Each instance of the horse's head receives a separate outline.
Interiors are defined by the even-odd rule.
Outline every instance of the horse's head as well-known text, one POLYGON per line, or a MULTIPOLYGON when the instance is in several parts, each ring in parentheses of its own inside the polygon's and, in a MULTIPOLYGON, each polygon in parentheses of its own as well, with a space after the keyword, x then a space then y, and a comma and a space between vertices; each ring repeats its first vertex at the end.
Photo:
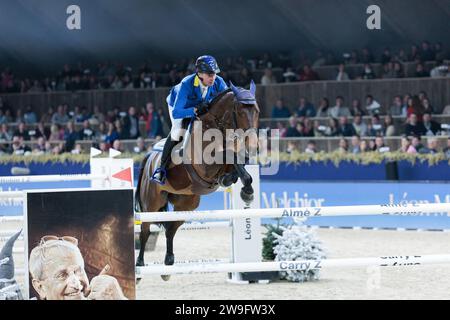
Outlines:
POLYGON ((237 152, 246 146, 247 150, 257 150, 258 141, 256 131, 258 124, 260 110, 255 97, 256 85, 252 80, 249 90, 234 86, 230 81, 230 88, 217 96, 210 104, 209 112, 200 118, 205 124, 204 129, 214 128, 220 130, 224 135, 224 140, 227 145, 227 149, 232 146, 228 143, 235 141, 240 142, 244 142, 230 148, 237 152))

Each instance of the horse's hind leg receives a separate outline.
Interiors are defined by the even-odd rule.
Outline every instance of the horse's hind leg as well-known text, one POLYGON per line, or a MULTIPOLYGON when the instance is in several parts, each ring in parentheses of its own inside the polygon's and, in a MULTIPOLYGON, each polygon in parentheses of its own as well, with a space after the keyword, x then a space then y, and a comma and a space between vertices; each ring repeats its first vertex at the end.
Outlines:
MULTIPOLYGON (((165 234, 166 236, 166 253, 164 261, 165 265, 173 265, 175 261, 175 257, 173 251, 173 240, 176 233, 178 229, 185 221, 174 221, 172 222, 165 222, 164 226, 166 230, 165 234)), ((174 211, 188 211, 196 209, 199 206, 200 196, 196 195, 169 195, 169 200, 174 206, 174 211)), ((170 279, 170 275, 161 275, 162 279, 166 281, 170 279)))
MULTIPOLYGON (((141 231, 139 236, 140 244, 140 248, 138 257, 136 262, 136 266, 145 266, 145 262, 144 258, 145 248, 148 240, 151 234, 150 229, 151 222, 143 222, 141 226, 141 231)), ((167 203, 165 206, 159 209, 159 211, 167 211, 167 203)))

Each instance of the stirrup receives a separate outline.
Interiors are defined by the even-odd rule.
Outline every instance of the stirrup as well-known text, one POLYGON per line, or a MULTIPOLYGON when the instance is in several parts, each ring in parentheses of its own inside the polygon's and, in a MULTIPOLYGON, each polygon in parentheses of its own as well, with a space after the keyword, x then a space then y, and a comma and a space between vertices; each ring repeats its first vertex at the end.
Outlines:
POLYGON ((166 170, 164 168, 158 167, 154 172, 151 177, 151 181, 153 181, 161 185, 164 185, 165 183, 166 174, 166 170), (161 173, 161 180, 160 180, 155 177, 157 173, 161 173))

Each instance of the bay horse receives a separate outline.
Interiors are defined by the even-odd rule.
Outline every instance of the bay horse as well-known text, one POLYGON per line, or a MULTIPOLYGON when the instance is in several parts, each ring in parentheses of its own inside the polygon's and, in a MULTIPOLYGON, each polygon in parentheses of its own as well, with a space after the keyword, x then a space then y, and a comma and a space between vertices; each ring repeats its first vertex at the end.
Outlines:
MULTIPOLYGON (((199 148, 182 149, 184 159, 189 160, 179 164, 173 164, 174 150, 172 154, 171 161, 166 174, 166 183, 161 185, 151 180, 152 173, 159 166, 162 153, 158 151, 152 151, 147 154, 141 164, 138 183, 135 195, 135 208, 137 212, 145 212, 168 211, 168 203, 172 204, 175 211, 193 211, 200 205, 200 196, 215 192, 220 186, 227 187, 236 182, 239 177, 243 184, 240 195, 244 202, 248 204, 253 200, 252 180, 241 161, 237 161, 237 148, 230 151, 234 156, 232 161, 223 161, 219 163, 211 163, 192 161, 199 148)), ((208 107, 208 112, 191 122, 190 128, 196 125, 201 125, 201 130, 194 130, 183 138, 194 142, 199 135, 203 136, 207 130, 214 129, 222 134, 222 144, 223 157, 230 154, 224 146, 234 145, 235 136, 227 135, 230 129, 239 129, 256 132, 260 111, 255 96, 256 86, 252 80, 249 90, 236 87, 230 82, 230 88, 221 93, 212 100, 208 107)), ((173 250, 173 239, 178 228, 185 222, 176 220, 175 222, 161 222, 165 229, 166 243, 165 265, 173 265, 175 261, 173 250)), ((142 222, 139 239, 141 248, 135 265, 140 266, 145 266, 144 256, 145 246, 150 234, 150 223, 142 222)), ((200 149, 204 150, 212 142, 201 139, 200 149)), ((168 280, 170 276, 162 275, 163 280, 168 280)), ((253 144, 257 144, 257 140, 253 139, 253 144)))

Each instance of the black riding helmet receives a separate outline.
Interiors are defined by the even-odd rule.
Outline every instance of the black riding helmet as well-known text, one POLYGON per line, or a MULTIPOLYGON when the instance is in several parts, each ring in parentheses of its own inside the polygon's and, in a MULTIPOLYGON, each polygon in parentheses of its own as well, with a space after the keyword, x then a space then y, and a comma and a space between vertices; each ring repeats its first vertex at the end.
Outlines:
POLYGON ((219 67, 215 58, 209 55, 203 55, 198 58, 195 65, 196 67, 196 71, 199 73, 206 73, 210 74, 214 73, 216 74, 220 72, 220 71, 219 67))

